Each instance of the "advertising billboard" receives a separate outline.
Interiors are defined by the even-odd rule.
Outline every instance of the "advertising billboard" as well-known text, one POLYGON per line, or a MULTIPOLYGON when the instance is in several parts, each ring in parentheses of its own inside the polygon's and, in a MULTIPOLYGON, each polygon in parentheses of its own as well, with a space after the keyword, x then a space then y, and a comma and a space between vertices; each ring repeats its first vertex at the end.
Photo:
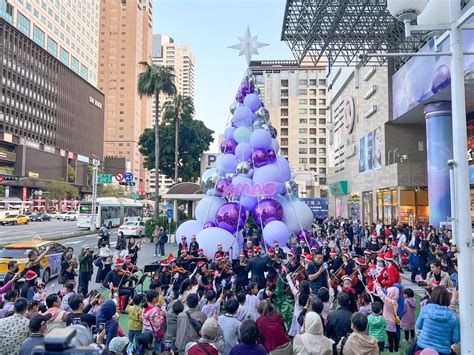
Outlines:
POLYGON ((324 218, 328 216, 328 199, 326 198, 303 198, 302 201, 306 203, 310 208, 312 211, 315 218, 319 217, 324 218))
POLYGON ((374 131, 370 132, 364 136, 359 140, 359 173, 363 173, 369 171, 380 169, 382 166, 382 131, 381 127, 377 127, 374 131))

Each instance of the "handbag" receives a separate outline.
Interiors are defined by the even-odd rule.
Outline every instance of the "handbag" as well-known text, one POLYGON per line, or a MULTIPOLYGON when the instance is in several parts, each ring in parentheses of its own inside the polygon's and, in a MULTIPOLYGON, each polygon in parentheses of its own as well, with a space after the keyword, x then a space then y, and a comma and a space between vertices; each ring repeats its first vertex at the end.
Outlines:
POLYGON ((399 326, 401 322, 400 318, 397 313, 397 311, 394 304, 392 303, 394 302, 391 302, 394 314, 395 322, 396 325, 399 326))
POLYGON ((189 311, 187 311, 185 312, 192 327, 198 335, 199 337, 202 326, 202 325, 199 321, 195 319, 190 316, 189 311))

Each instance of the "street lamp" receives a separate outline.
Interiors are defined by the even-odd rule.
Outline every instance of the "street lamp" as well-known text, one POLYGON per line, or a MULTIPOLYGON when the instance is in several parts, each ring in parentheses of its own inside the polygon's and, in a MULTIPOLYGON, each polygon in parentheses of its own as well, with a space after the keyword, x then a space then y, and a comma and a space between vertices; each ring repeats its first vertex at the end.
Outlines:
MULTIPOLYGON (((452 134, 453 138, 453 159, 447 163, 453 171, 451 175, 453 179, 450 193, 455 196, 451 201, 453 230, 456 232, 455 239, 459 248, 458 266, 459 284, 459 308, 462 313, 460 318, 462 349, 462 354, 474 354, 474 330, 473 326, 474 314, 474 299, 471 294, 473 290, 472 269, 472 233, 470 209, 471 208, 469 179, 468 160, 466 156, 467 144, 466 109, 464 74, 464 56, 462 44, 462 29, 473 29, 472 25, 466 23, 474 14, 474 6, 468 9, 465 13, 461 15, 461 0, 418 0, 388 0, 388 9, 393 16, 404 22, 405 26, 405 36, 409 37, 412 31, 434 32, 447 31, 443 35, 435 39, 435 49, 443 41, 449 37, 450 43, 450 51, 444 55, 450 55, 451 67, 452 134), (413 16, 418 10, 418 25, 412 25, 413 16)), ((441 55, 435 52, 430 55, 441 55)))

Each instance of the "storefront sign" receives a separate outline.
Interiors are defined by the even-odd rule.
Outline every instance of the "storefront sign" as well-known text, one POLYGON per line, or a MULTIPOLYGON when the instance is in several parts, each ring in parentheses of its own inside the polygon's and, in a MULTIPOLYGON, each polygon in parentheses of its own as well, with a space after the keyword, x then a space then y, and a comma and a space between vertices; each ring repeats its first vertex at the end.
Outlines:
POLYGON ((39 177, 39 173, 35 172, 28 172, 28 177, 32 179, 38 179, 39 177))
POLYGON ((312 210, 314 218, 315 217, 327 217, 328 215, 328 200, 325 198, 303 198, 302 201, 306 203, 310 208, 312 210))
POLYGON ((55 152, 55 148, 51 146, 47 145, 44 145, 43 150, 44 148, 44 151, 51 153, 53 153, 54 154, 55 152))
POLYGON ((65 157, 66 157, 66 151, 62 149, 60 149, 60 156, 65 157))
POLYGON ((349 96, 344 98, 343 108, 344 112, 344 127, 347 133, 348 134, 352 133, 354 127, 355 117, 355 105, 353 96, 349 96))
POLYGON ((20 137, 20 145, 23 145, 32 148, 40 150, 40 144, 36 142, 32 141, 22 137, 21 139, 20 137))
POLYGON ((81 162, 88 163, 89 163, 89 158, 86 156, 85 156, 78 154, 77 156, 77 160, 81 162))
POLYGON ((201 156, 201 175, 208 169, 214 167, 215 163, 217 159, 218 153, 203 153, 201 156))
POLYGON ((68 152, 68 159, 74 160, 73 159, 75 158, 75 154, 72 152, 68 152))
POLYGON ((102 103, 92 97, 89 97, 89 102, 95 106, 100 109, 102 109, 102 103))
POLYGON ((347 195, 349 192, 348 185, 348 181, 339 181, 329 185, 329 188, 333 196, 343 195, 347 195))
POLYGON ((7 133, 3 133, 3 141, 6 142, 12 143, 13 141, 13 137, 12 135, 7 133))

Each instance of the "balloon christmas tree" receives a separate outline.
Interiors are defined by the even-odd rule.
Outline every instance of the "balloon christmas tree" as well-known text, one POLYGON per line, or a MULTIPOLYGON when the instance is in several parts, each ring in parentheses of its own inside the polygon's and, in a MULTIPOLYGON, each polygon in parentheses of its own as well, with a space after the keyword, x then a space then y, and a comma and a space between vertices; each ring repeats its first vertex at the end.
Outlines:
POLYGON ((236 258, 243 244, 242 230, 250 215, 255 223, 262 229, 263 242, 267 245, 272 245, 277 240, 281 246, 286 245, 292 234, 299 238, 309 239, 309 232, 313 219, 312 211, 306 204, 298 199, 298 186, 293 182, 289 162, 279 154, 279 145, 276 139, 278 131, 270 124, 268 111, 263 105, 251 74, 247 74, 240 86, 230 110, 232 116, 220 146, 221 153, 216 160, 214 167, 205 171, 201 178, 202 191, 207 195, 195 207, 195 220, 185 222, 176 230, 176 236, 179 241, 185 235, 190 242, 192 235, 196 235, 198 243, 208 257, 213 258, 219 243, 236 258))

